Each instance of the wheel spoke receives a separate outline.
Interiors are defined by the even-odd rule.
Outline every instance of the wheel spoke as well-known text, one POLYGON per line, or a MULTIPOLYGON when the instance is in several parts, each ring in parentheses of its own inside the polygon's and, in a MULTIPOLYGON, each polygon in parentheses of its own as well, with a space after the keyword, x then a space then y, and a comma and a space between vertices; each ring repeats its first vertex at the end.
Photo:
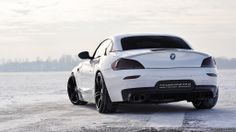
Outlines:
POLYGON ((101 76, 97 76, 96 81, 95 79, 96 83, 96 89, 97 87, 95 94, 95 99, 97 107, 97 108, 101 108, 102 107, 104 90, 104 84, 103 80, 101 76))
POLYGON ((97 98, 100 98, 101 94, 100 90, 99 92, 98 90, 95 94, 96 99, 97 98))
POLYGON ((102 96, 100 91, 97 91, 95 94, 95 99, 97 100, 95 100, 98 108, 100 108, 102 100, 102 96))
POLYGON ((100 97, 98 100, 98 105, 97 105, 99 109, 101 107, 101 103, 102 101, 100 97))

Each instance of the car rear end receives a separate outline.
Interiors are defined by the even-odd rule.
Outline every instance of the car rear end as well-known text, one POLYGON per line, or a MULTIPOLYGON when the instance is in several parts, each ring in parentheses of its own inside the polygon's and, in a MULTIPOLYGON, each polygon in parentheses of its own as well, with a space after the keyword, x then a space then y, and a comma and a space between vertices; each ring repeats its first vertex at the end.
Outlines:
MULTIPOLYGON (((174 44, 169 47, 161 48, 155 48, 153 47, 149 49, 143 49, 125 50, 121 52, 116 53, 120 58, 113 62, 111 66, 112 68, 104 72, 107 88, 112 101, 115 102, 126 102, 139 103, 156 102, 160 103, 165 102, 171 102, 184 100, 191 101, 198 100, 202 100, 216 96, 218 90, 217 73, 216 64, 214 59, 209 55, 198 52, 193 51, 190 47, 184 48, 179 47, 174 44)), ((152 41, 150 44, 154 43, 152 41)), ((142 40, 138 40, 139 42, 142 40)))

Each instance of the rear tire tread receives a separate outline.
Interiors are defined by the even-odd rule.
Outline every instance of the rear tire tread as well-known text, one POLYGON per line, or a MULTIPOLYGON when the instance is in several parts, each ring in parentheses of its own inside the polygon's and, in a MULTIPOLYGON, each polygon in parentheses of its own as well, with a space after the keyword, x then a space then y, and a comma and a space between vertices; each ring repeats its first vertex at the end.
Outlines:
POLYGON ((213 108, 216 104, 218 100, 218 95, 219 97, 218 92, 217 90, 217 93, 215 97, 205 100, 201 100, 193 101, 192 103, 196 109, 209 109, 213 108))

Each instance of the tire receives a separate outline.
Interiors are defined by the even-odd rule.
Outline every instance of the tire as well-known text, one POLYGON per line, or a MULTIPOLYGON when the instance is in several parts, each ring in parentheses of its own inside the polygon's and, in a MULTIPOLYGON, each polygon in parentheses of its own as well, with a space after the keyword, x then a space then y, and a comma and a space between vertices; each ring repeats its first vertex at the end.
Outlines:
POLYGON ((81 98, 83 97, 82 96, 80 92, 79 92, 76 84, 75 77, 71 76, 68 81, 67 86, 67 90, 68 96, 72 104, 77 105, 84 105, 88 103, 84 101, 83 102, 81 98))
POLYGON ((218 90, 217 93, 215 97, 207 99, 208 100, 197 100, 192 102, 193 106, 197 109, 209 109, 213 108, 216 104, 218 100, 218 95, 219 97, 218 90))
POLYGON ((101 73, 99 72, 96 77, 95 82, 95 99, 96 107, 99 113, 112 113, 116 111, 116 106, 111 100, 105 84, 104 79, 101 73))

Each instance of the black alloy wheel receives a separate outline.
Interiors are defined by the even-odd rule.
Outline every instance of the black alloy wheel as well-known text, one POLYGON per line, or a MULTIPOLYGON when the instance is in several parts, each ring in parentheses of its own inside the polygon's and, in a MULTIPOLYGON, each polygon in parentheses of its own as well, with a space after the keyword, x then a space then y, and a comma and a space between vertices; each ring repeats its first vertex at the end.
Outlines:
POLYGON ((75 79, 73 76, 69 78, 67 86, 67 90, 69 98, 72 104, 77 105, 84 105, 88 103, 84 101, 82 101, 81 96, 82 98, 81 94, 78 89, 75 81, 75 79))
POLYGON ((96 85, 95 92, 95 101, 97 110, 101 113, 110 113, 115 112, 116 108, 115 103, 112 103, 112 102, 109 95, 105 84, 104 79, 101 73, 99 72, 96 77, 95 82, 95 87, 96 85))

